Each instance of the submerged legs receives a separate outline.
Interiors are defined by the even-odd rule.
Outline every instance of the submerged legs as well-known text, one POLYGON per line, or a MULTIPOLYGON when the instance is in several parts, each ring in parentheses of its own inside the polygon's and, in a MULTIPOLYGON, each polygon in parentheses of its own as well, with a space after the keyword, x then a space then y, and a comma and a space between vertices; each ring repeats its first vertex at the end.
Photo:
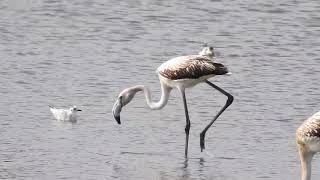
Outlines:
MULTIPOLYGON (((204 148, 205 150, 205 135, 207 131, 218 117, 224 112, 226 108, 232 104, 234 98, 233 97, 233 96, 214 84, 207 80, 205 80, 206 83, 228 97, 226 103, 221 109, 211 122, 208 124, 200 134, 200 144, 201 150, 202 152, 204 148)), ((187 159, 188 153, 188 149, 189 133, 190 127, 191 125, 188 112, 187 103, 185 93, 185 89, 179 89, 182 95, 184 106, 185 113, 186 119, 185 134, 186 132, 185 149, 185 156, 187 159)))
POLYGON ((185 113, 186 119, 185 133, 186 133, 185 149, 185 157, 187 158, 188 153, 188 149, 189 133, 190 127, 191 125, 188 113, 187 103, 186 101, 185 90, 183 89, 184 90, 180 90, 182 95, 184 106, 185 113))
POLYGON ((201 150, 202 152, 204 148, 205 150, 205 136, 206 132, 211 126, 214 122, 224 111, 228 106, 232 104, 233 100, 234 99, 232 95, 228 93, 219 87, 207 80, 205 80, 206 83, 228 97, 228 98, 225 105, 222 108, 214 118, 204 129, 200 134, 200 144, 201 150))

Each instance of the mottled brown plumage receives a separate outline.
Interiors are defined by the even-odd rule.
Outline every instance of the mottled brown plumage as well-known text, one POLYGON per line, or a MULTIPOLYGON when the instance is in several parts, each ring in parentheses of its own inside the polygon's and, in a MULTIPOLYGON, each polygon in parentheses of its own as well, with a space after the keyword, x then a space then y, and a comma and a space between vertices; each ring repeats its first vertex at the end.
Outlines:
POLYGON ((313 157, 315 153, 320 152, 320 112, 317 113, 310 117, 305 121, 303 123, 297 130, 296 133, 296 140, 298 147, 301 163, 302 172, 301 176, 301 180, 310 180, 311 178, 311 162, 313 157))
MULTIPOLYGON (((161 75, 171 80, 188 79, 197 79, 203 76, 212 75, 222 75, 228 73, 228 71, 226 67, 222 64, 213 62, 213 60, 207 57, 203 56, 184 56, 184 59, 176 59, 176 64, 179 64, 179 66, 173 66, 175 65, 169 66, 169 65, 165 68, 159 67, 158 72, 161 75)), ((172 62, 168 62, 172 64, 174 63, 172 62)))
POLYGON ((318 121, 311 121, 307 123, 302 125, 297 132, 299 136, 311 137, 315 137, 320 138, 320 122, 318 121))
POLYGON ((296 134, 298 142, 299 141, 303 141, 303 139, 307 137, 310 138, 319 138, 320 140, 320 113, 317 113, 307 119, 297 130, 296 134))

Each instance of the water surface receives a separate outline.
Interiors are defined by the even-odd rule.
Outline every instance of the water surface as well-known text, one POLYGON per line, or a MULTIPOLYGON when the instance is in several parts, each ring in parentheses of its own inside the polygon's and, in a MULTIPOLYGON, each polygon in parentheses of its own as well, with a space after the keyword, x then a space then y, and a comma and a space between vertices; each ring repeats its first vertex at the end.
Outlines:
MULTIPOLYGON (((192 180, 196 179, 211 180, 300 179, 300 166, 294 138, 295 130, 304 119, 320 109, 319 82, 320 50, 319 1, 313 0, 303 2, 286 0, 262 2, 252 1, 221 1, 217 0, 193 2, 167 1, 155 2, 129 0, 125 2, 94 0, 67 1, 41 0, 26 1, 8 0, 0 3, 0 64, 0 129, 0 179, 101 179, 138 180, 142 179, 163 180, 192 180), (216 122, 206 135, 206 152, 200 153, 199 134, 225 102, 225 97, 204 83, 186 91, 191 121, 189 160, 184 159, 184 133, 185 119, 182 100, 177 90, 172 92, 168 105, 160 111, 149 110, 142 94, 137 94, 132 103, 123 109, 121 126, 117 125, 111 114, 111 109, 116 97, 121 90, 132 85, 141 84, 149 86, 155 99, 160 98, 160 86, 155 70, 163 62, 173 57, 197 53, 205 42, 215 47, 218 60, 228 66, 234 75, 214 78, 210 80, 234 95, 235 101, 216 122), (82 109, 78 123, 74 124, 56 122, 48 109, 49 104, 61 107, 76 105, 82 109)), ((313 178, 319 178, 319 163, 314 163, 313 178)))

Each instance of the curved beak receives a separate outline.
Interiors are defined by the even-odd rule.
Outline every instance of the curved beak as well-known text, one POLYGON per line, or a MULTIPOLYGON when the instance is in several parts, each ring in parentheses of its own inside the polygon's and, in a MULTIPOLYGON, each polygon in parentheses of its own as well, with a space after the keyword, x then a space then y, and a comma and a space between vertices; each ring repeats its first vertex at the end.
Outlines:
POLYGON ((112 112, 114 117, 118 124, 121 124, 120 117, 120 113, 122 109, 121 98, 118 98, 113 107, 112 112))

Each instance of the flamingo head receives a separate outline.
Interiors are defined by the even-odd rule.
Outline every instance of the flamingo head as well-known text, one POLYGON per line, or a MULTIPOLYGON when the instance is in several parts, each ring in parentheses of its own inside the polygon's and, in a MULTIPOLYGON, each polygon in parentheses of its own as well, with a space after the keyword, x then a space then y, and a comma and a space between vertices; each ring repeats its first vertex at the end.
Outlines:
POLYGON ((128 89, 123 90, 119 95, 116 101, 113 106, 113 110, 112 108, 113 115, 118 124, 121 124, 120 118, 120 114, 123 107, 129 103, 133 98, 137 91, 136 90, 132 88, 128 88, 128 89))

